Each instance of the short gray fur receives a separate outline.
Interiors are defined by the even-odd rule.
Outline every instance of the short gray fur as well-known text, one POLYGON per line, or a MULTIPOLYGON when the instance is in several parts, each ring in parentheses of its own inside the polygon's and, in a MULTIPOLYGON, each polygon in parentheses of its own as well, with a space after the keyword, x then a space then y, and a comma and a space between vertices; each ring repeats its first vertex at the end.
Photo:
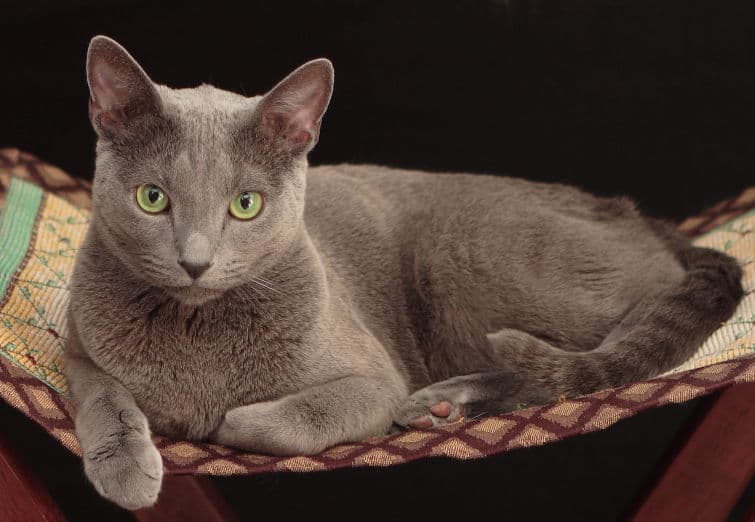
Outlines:
MULTIPOLYGON (((92 226, 79 253, 71 285, 70 334, 66 371, 77 408, 76 428, 84 453, 85 472, 101 494, 128 509, 152 505, 159 494, 163 464, 150 438, 150 429, 171 437, 205 440, 275 455, 314 454, 332 445, 383 433, 425 414, 440 400, 473 414, 490 414, 651 377, 682 363, 733 311, 742 294, 740 267, 724 254, 691 246, 669 227, 641 216, 629 200, 598 198, 571 187, 480 175, 432 174, 367 165, 307 166, 306 154, 317 143, 321 120, 332 93, 333 69, 326 59, 303 65, 263 97, 248 98, 208 86, 177 90, 154 84, 122 46, 102 36, 90 43, 87 65, 91 120, 98 135, 92 226), (258 218, 243 222, 229 215, 228 204, 239 191, 263 192, 265 204, 258 218), (135 188, 144 182, 160 186, 171 198, 168 211, 150 215, 136 206, 135 188), (212 266, 195 280, 178 263, 179 258, 212 266)), ((449 420, 431 415, 433 425, 449 420)))

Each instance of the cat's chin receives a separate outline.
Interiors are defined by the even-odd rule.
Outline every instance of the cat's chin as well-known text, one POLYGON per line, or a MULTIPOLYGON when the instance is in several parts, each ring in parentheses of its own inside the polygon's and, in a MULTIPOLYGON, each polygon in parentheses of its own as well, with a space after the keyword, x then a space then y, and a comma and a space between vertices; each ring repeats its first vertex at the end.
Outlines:
POLYGON ((189 306, 197 306, 202 305, 219 298, 226 292, 218 289, 210 289, 191 285, 186 287, 172 287, 164 289, 167 294, 182 304, 189 306))

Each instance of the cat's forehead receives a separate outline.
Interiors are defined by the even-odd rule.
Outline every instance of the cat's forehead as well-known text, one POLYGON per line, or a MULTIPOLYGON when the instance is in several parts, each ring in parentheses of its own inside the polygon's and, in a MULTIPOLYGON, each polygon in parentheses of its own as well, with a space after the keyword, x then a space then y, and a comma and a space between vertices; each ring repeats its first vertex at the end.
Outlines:
POLYGON ((174 145, 171 149, 175 156, 170 163, 202 165, 208 163, 227 162, 229 154, 234 150, 234 134, 242 124, 248 121, 261 97, 250 98, 208 85, 202 85, 194 88, 178 89, 162 88, 160 93, 165 104, 164 109, 175 127, 161 138, 171 141, 174 145))
POLYGON ((160 94, 164 102, 164 110, 174 127, 167 137, 175 141, 183 148, 187 148, 192 152, 204 151, 211 155, 236 151, 239 130, 248 126, 251 121, 256 108, 262 97, 247 97, 208 85, 203 85, 194 88, 178 89, 161 88, 160 94))
POLYGON ((130 173, 134 179, 153 181, 163 187, 188 192, 216 193, 224 195, 244 184, 262 188, 278 184, 272 175, 278 165, 259 149, 251 139, 239 139, 239 131, 250 119, 262 97, 247 97, 207 85, 183 89, 174 89, 157 85, 163 103, 163 109, 170 124, 157 133, 151 135, 149 140, 119 148, 116 156, 123 172, 130 173))
POLYGON ((206 84, 197 87, 178 89, 163 87, 160 90, 161 97, 176 109, 189 113, 226 113, 231 114, 243 110, 247 110, 255 106, 260 97, 248 97, 206 84))

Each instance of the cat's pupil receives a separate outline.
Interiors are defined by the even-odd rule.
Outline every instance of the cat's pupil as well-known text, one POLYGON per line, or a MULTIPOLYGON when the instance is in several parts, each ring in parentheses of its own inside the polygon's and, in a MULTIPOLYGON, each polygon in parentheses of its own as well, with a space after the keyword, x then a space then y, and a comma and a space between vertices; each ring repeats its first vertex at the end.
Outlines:
POLYGON ((158 201, 158 200, 160 196, 160 192, 157 189, 151 188, 148 193, 148 197, 149 201, 153 204, 158 201))
POLYGON ((248 210, 251 205, 251 197, 249 193, 243 193, 240 198, 240 202, 241 206, 244 210, 248 210))

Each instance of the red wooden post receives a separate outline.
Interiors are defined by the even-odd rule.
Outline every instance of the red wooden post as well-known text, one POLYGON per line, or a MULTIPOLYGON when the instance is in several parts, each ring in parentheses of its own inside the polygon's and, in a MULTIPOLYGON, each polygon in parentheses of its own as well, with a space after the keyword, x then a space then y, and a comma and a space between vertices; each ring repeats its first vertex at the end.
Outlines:
POLYGON ((735 505, 755 473, 755 384, 739 384, 723 391, 684 442, 653 488, 641 502, 631 519, 638 522, 680 521, 691 522, 724 521, 735 505))
POLYGON ((162 522, 167 521, 196 522, 236 522, 238 519, 208 478, 188 475, 169 475, 164 477, 162 489, 156 505, 151 508, 134 511, 133 516, 139 522, 162 522))
POLYGON ((22 456, 14 447, 6 435, 0 429, 0 490, 2 497, 0 504, 0 520, 4 522, 30 522, 34 521, 55 522, 65 522, 65 518, 48 492, 45 487, 23 460, 22 456))

